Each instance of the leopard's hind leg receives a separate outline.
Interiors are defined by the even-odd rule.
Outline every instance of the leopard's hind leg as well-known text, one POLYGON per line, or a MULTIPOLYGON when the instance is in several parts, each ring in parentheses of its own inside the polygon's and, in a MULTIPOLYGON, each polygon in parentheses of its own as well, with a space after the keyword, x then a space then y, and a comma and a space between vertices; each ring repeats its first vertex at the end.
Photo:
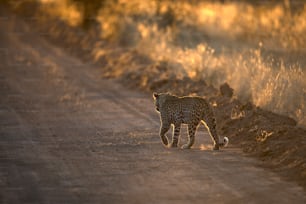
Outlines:
POLYGON ((166 135, 165 135, 170 128, 171 126, 171 124, 167 123, 163 123, 161 124, 160 133, 160 137, 164 145, 167 146, 168 144, 168 139, 166 135))
POLYGON ((172 140, 171 145, 170 143, 170 147, 177 147, 180 133, 180 130, 181 124, 178 124, 174 125, 172 140))
POLYGON ((183 149, 187 149, 192 148, 190 147, 194 144, 195 138, 195 133, 197 128, 197 124, 193 123, 189 124, 188 125, 188 141, 186 145, 185 143, 182 147, 183 149))
POLYGON ((212 139, 214 143, 213 151, 214 150, 219 150, 219 138, 217 134, 216 128, 216 124, 215 119, 208 119, 205 121, 202 120, 203 123, 206 127, 208 131, 208 132, 212 139))
POLYGON ((214 145, 213 150, 219 150, 219 145, 220 147, 219 142, 219 138, 217 134, 215 126, 214 127, 208 128, 208 131, 211 137, 214 142, 214 145))

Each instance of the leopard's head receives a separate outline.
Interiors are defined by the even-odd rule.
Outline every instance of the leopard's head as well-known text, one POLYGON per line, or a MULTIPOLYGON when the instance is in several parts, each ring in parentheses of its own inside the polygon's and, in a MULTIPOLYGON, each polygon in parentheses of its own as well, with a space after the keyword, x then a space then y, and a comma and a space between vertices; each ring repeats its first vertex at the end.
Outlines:
POLYGON ((155 107, 158 112, 160 112, 160 110, 167 98, 168 97, 171 95, 168 93, 153 93, 153 98, 155 103, 155 107))

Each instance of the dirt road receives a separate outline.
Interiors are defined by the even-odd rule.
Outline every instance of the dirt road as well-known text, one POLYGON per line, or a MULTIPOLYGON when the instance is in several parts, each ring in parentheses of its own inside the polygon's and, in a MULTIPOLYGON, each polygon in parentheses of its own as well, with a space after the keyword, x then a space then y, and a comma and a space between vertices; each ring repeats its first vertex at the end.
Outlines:
POLYGON ((102 79, 99 70, 72 57, 45 41, 40 34, 32 32, 30 27, 14 17, 5 15, 0 18, 0 177, 0 203, 306 203, 305 192, 295 184, 283 181, 273 173, 258 167, 259 162, 243 156, 240 150, 231 146, 220 151, 211 151, 209 146, 211 142, 204 128, 200 126, 195 147, 190 150, 167 149, 162 146, 158 136, 159 126, 159 116, 154 110, 151 96, 126 89, 116 82, 102 79))

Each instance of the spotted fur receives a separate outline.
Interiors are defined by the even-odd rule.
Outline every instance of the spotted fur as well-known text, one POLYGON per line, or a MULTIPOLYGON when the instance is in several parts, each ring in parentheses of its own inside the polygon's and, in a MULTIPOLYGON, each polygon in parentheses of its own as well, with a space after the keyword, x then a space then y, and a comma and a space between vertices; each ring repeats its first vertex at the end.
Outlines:
POLYGON ((188 143, 183 145, 182 148, 190 148, 194 144, 195 138, 195 133, 198 126, 201 121, 206 127, 214 143, 214 150, 219 150, 219 147, 225 147, 228 143, 228 138, 224 137, 223 141, 219 143, 219 138, 217 134, 216 127, 216 122, 213 111, 211 107, 208 102, 204 99, 199 97, 179 97, 172 95, 168 93, 159 93, 161 94, 154 93, 153 96, 155 102, 156 110, 160 113, 161 123, 160 133, 160 137, 164 145, 171 147, 177 147, 180 133, 181 124, 188 124, 188 143), (169 144, 167 136, 165 134, 169 130, 171 125, 174 125, 172 140, 170 144, 169 144))

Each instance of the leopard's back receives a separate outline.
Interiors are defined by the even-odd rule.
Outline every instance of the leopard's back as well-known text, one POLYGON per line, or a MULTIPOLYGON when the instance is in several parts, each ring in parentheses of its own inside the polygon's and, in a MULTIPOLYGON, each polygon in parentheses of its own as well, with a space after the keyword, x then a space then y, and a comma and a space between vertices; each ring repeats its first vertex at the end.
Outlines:
POLYGON ((198 97, 175 97, 171 96, 166 100, 165 101, 164 105, 161 110, 161 115, 171 123, 174 124, 182 123, 186 124, 197 123, 197 125, 200 121, 209 117, 213 117, 212 110, 210 106, 206 100, 202 98, 198 97))

